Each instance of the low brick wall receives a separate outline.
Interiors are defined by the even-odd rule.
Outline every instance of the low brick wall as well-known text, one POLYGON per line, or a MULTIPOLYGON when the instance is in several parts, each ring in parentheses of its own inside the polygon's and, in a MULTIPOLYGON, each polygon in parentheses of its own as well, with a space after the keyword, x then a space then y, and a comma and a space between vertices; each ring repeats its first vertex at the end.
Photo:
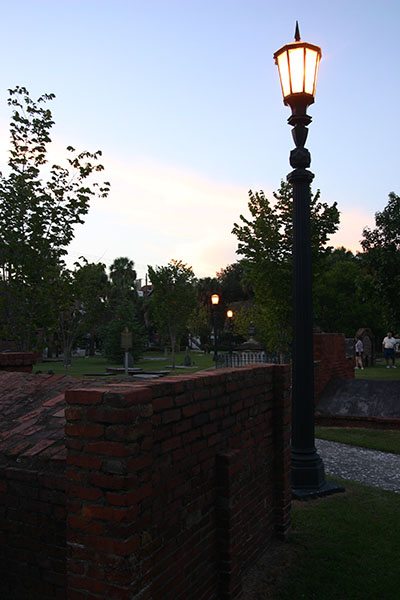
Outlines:
MULTIPOLYGON (((59 598, 69 600, 149 599, 156 600, 233 599, 241 597, 241 575, 275 537, 285 538, 290 528, 290 371, 287 365, 256 365, 239 369, 227 369, 140 384, 99 382, 66 391, 66 461, 57 435, 63 436, 64 419, 60 416, 60 377, 55 398, 45 400, 46 410, 51 412, 53 449, 45 442, 36 441, 18 455, 18 444, 5 444, 9 455, 0 455, 1 552, 3 576, 0 581, 0 596, 10 600, 59 598)), ((49 436, 33 424, 27 429, 21 416, 14 434, 23 426, 26 435, 49 436)), ((33 421, 41 410, 36 407, 27 417, 33 421)), ((12 404, 7 403, 6 412, 12 411, 12 404)))
POLYGON ((14 371, 31 372, 33 365, 37 362, 36 355, 31 352, 0 352, 0 371, 14 371))
POLYGON ((329 415, 315 414, 315 423, 317 426, 338 427, 352 427, 374 429, 381 429, 400 430, 400 418, 369 417, 365 416, 337 415, 329 415))
POLYGON ((354 379, 354 359, 346 357, 345 338, 344 334, 330 333, 315 333, 313 337, 314 339, 314 387, 315 401, 318 401, 319 396, 333 377, 348 379, 354 379))

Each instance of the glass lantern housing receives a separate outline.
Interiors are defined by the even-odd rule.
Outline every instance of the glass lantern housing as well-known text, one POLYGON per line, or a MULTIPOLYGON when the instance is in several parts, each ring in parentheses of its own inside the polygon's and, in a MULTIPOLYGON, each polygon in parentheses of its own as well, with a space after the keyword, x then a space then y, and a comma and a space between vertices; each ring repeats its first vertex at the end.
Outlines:
POLYGON ((305 108, 314 102, 317 78, 319 65, 322 53, 320 47, 301 41, 298 26, 296 23, 295 42, 284 46, 274 53, 274 58, 279 70, 284 103, 294 109, 299 103, 305 108))

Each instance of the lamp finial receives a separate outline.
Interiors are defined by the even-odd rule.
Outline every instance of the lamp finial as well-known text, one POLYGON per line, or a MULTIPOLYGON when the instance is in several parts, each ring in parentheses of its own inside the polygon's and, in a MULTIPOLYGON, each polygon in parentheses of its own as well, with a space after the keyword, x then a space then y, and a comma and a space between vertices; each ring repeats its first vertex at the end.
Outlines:
POLYGON ((299 29, 298 21, 296 21, 295 36, 295 41, 297 42, 301 40, 299 29))

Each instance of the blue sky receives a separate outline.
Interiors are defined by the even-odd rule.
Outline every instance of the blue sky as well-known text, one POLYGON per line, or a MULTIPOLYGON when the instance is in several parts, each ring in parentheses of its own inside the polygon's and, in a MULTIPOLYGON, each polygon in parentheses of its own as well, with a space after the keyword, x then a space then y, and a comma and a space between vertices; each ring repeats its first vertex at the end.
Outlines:
POLYGON ((71 262, 81 255, 110 264, 118 255, 130 256, 142 278, 148 265, 164 265, 173 257, 192 265, 197 276, 214 275, 217 270, 236 260, 236 238, 230 234, 234 222, 247 210, 247 189, 264 190, 269 196, 290 170, 288 157, 293 144, 287 120, 291 111, 283 105, 277 70, 272 58, 273 52, 293 39, 295 20, 299 21, 302 39, 321 46, 322 56, 315 104, 308 110, 313 118, 307 143, 312 157, 311 169, 315 174, 314 189, 320 188, 323 201, 337 201, 342 215, 341 229, 330 243, 357 250, 363 226, 373 225, 375 212, 385 207, 389 191, 399 193, 397 116, 399 95, 398 44, 400 5, 397 1, 287 1, 280 3, 257 0, 28 0, 11 2, 0 0, 1 15, 0 54, 3 58, 0 73, 0 169, 6 173, 9 112, 6 89, 24 84, 35 98, 46 91, 57 94, 51 106, 56 123, 52 135, 54 161, 60 162, 67 144, 79 149, 102 150, 106 177, 113 186, 108 200, 94 200, 84 226, 79 226, 69 252, 71 262))

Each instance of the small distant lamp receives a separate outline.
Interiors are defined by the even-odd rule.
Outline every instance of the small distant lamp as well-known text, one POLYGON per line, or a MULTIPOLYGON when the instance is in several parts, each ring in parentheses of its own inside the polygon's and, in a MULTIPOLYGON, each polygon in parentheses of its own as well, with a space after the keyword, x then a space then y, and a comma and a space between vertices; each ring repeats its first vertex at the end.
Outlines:
POLYGON ((232 310, 230 309, 228 310, 227 311, 226 315, 228 319, 232 319, 233 318, 233 314, 234 314, 232 310))

